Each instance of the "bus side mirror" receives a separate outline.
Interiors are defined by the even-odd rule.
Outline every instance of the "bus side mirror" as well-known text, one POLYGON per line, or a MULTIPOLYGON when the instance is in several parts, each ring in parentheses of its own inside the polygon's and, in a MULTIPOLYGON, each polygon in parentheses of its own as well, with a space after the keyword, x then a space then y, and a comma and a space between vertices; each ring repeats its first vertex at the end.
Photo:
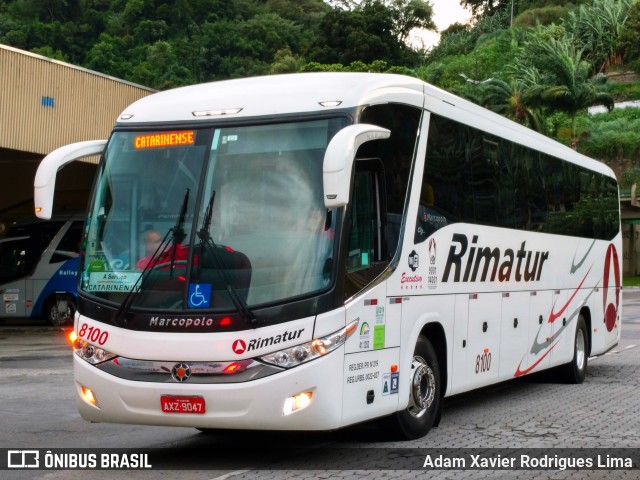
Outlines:
POLYGON ((56 177, 58 170, 72 161, 102 153, 107 142, 106 140, 96 140, 75 143, 58 148, 45 157, 39 165, 35 176, 34 185, 34 199, 35 213, 37 217, 47 220, 51 218, 52 212, 56 177))
POLYGON ((324 155, 323 166, 323 186, 325 207, 329 209, 345 206, 349 200, 349 193, 352 175, 353 165, 358 148, 363 144, 370 141, 389 138, 390 131, 378 126, 367 124, 359 124, 346 127, 338 132, 331 140, 324 155))

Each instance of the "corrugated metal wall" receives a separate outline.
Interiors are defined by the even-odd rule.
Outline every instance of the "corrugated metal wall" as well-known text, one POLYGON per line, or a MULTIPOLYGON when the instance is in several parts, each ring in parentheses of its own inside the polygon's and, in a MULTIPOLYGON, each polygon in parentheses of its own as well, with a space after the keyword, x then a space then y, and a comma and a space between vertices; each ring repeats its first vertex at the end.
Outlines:
POLYGON ((58 147, 78 141, 106 138, 118 116, 130 103, 153 92, 149 89, 60 62, 9 47, 0 45, 0 147, 39 154, 46 154, 58 147))

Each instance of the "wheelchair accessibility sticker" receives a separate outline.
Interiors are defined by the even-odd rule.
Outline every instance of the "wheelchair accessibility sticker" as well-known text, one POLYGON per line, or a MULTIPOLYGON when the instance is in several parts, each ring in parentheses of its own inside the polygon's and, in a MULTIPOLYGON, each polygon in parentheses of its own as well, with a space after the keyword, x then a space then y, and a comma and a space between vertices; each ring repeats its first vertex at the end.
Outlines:
POLYGON ((211 303, 211 298, 212 284, 189 284, 188 299, 188 308, 209 308, 211 303))

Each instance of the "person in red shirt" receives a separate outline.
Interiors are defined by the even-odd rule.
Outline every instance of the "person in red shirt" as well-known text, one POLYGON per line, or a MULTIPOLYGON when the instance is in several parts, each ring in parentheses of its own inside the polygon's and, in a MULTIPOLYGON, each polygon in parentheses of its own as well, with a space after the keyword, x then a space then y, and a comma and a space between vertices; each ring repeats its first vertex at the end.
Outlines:
MULTIPOLYGON (((162 241, 162 237, 157 231, 153 230, 148 230, 144 235, 145 257, 141 258, 136 264, 136 270, 144 270, 150 261, 156 251, 160 245, 162 241)), ((163 258, 166 254, 166 252, 162 254, 157 263, 164 263, 163 258)))

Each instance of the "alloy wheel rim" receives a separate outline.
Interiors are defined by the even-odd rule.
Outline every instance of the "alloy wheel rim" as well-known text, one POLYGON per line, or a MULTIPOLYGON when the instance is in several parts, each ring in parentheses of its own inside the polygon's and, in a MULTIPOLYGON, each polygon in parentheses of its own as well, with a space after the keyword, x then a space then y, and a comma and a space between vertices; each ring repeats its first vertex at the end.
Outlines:
POLYGON ((435 396, 435 376, 432 369, 422 357, 415 356, 412 363, 412 378, 410 396, 410 401, 408 410, 411 415, 416 418, 422 417, 433 403, 435 396))
POLYGON ((576 364, 578 369, 581 370, 583 369, 585 364, 586 352, 584 336, 582 332, 583 331, 579 331, 576 337, 576 364))

